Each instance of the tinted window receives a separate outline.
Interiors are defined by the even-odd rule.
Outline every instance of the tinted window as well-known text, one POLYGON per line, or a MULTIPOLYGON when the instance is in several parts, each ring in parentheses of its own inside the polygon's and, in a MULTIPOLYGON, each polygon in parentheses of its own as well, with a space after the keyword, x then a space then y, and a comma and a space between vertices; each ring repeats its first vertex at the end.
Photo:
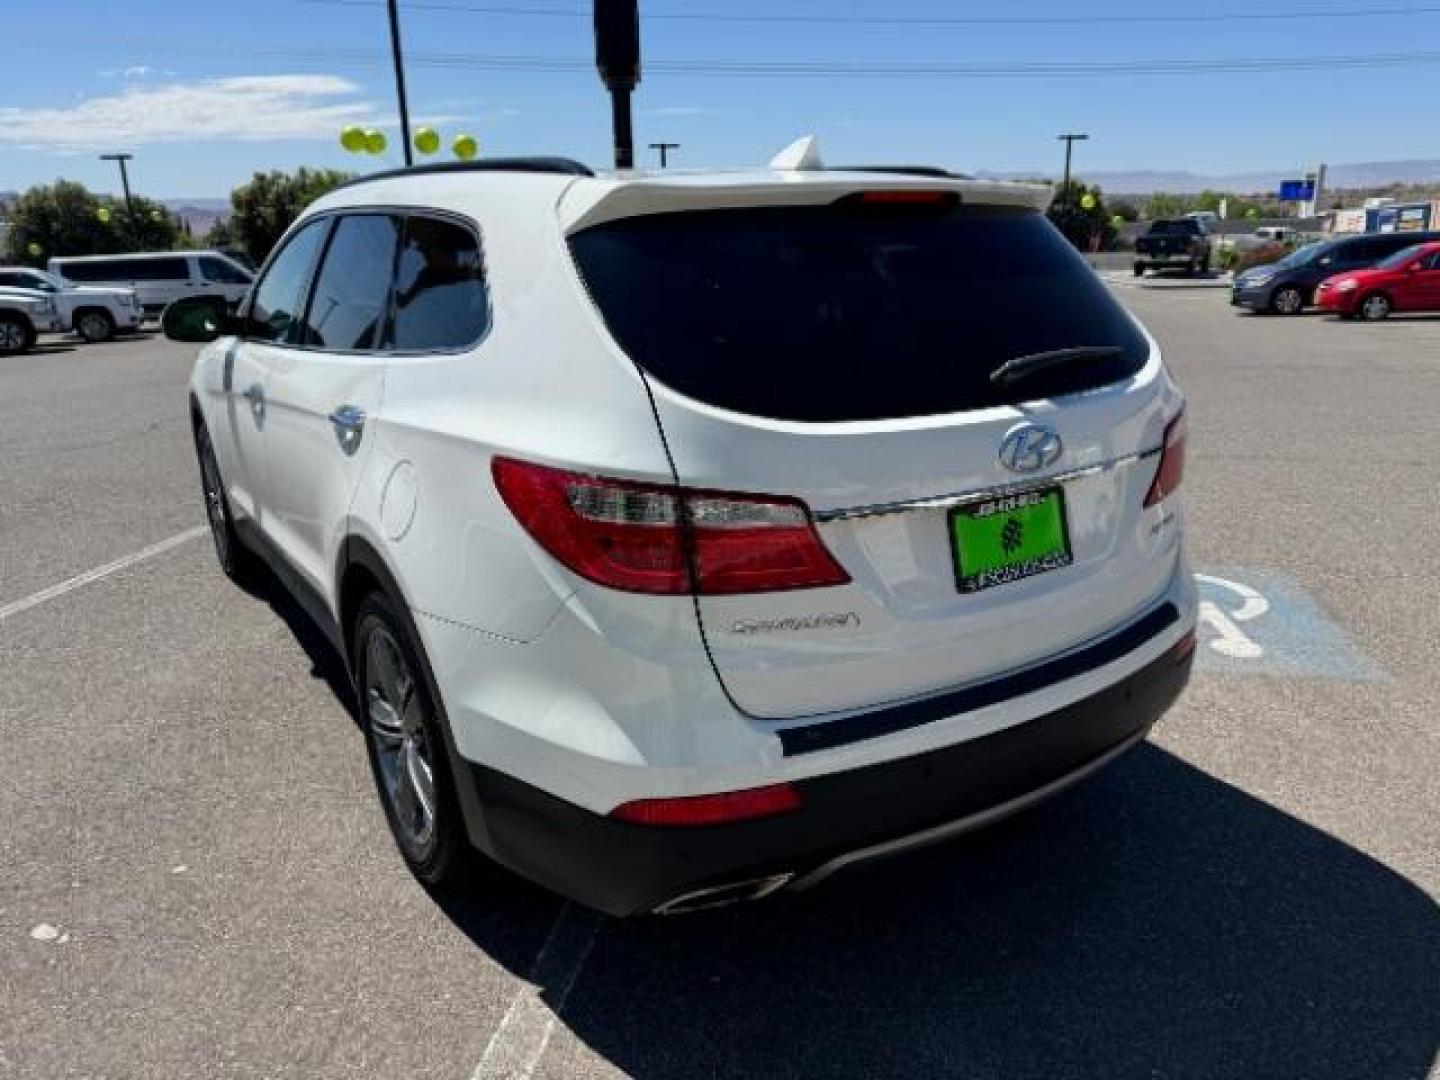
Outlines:
POLYGON ((481 252, 476 237, 469 229, 448 221, 417 217, 407 219, 403 246, 398 266, 392 336, 393 347, 400 350, 460 349, 472 345, 481 338, 489 326, 489 304, 481 252))
POLYGON ((36 288, 41 287, 26 275, 14 272, 0 272, 0 285, 24 288, 36 288))
POLYGON ((613 336, 638 364, 673 389, 704 402, 756 415, 815 422, 921 416, 1011 403, 1107 385, 1138 371, 1149 353, 1145 338, 1070 244, 1037 211, 967 206, 935 213, 859 211, 836 206, 709 211, 630 218, 586 229, 570 239, 576 263, 613 336), (1008 385, 992 385, 989 374, 1010 358, 1075 346, 1119 346, 1116 356, 1072 362, 1008 385))
POLYGON ((1440 269, 1440 250, 1432 252, 1421 261, 1420 266, 1421 269, 1430 270, 1440 269))
POLYGON ((1422 245, 1416 244, 1405 246, 1378 262, 1377 267, 1389 270, 1403 268, 1418 256, 1421 252, 1422 245))
POLYGON ((68 263, 61 265, 60 270, 65 277, 75 281, 127 281, 132 280, 130 265, 123 265, 110 261, 94 261, 68 263))
POLYGON ((251 279, 249 275, 227 261, 213 256, 200 256, 198 260, 202 274, 207 281, 216 283, 245 285, 250 283, 251 279))
POLYGON ((1152 223, 1149 231, 1151 235, 1195 235, 1201 232, 1200 224, 1191 218, 1186 220, 1158 220, 1152 223))
POLYGON ((125 272, 129 280, 144 281, 166 281, 187 280, 190 276, 188 261, 183 257, 170 258, 138 259, 128 261, 122 265, 127 268, 125 272))
POLYGON ((304 342, 328 349, 361 350, 377 347, 384 327, 399 230, 396 218, 378 215, 358 215, 341 218, 332 233, 308 308, 304 342))
POLYGON ((274 341, 293 341, 292 328, 297 325, 306 287, 330 221, 322 219, 310 222, 293 235, 273 261, 254 292, 248 318, 247 336, 256 339, 274 341))

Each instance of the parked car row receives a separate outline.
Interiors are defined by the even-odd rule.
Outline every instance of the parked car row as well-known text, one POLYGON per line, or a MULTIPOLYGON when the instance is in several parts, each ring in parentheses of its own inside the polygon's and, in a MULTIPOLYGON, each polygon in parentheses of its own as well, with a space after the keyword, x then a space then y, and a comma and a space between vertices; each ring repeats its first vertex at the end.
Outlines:
POLYGON ((1373 320, 1385 318, 1394 311, 1440 310, 1440 231, 1356 235, 1306 245, 1274 263, 1253 267, 1236 276, 1232 287, 1231 304, 1259 312, 1293 316, 1315 305, 1344 316, 1373 320))
POLYGON ((217 311, 232 310, 248 290, 254 275, 235 258, 220 251, 196 251, 51 258, 47 272, 26 266, 0 267, 0 355, 26 351, 34 347, 39 332, 73 332, 88 343, 107 341, 119 333, 137 331, 146 315, 157 315, 174 300, 194 297, 209 300, 217 311))

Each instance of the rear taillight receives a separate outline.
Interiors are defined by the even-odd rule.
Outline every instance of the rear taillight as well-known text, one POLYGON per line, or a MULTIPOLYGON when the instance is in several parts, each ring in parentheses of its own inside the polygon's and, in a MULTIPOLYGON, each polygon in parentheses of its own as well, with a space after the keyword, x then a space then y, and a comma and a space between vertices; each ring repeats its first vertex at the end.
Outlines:
POLYGON ((794 499, 703 491, 597 477, 496 457, 491 470, 501 497, 520 523, 547 552, 572 571, 599 584, 626 591, 660 594, 728 594, 795 589, 843 584, 851 580, 823 545, 804 504, 794 499))
POLYGON ((1150 507, 1168 497, 1178 489, 1183 479, 1185 464, 1187 428, 1186 415, 1183 408, 1166 427, 1157 472, 1144 501, 1144 507, 1150 507))
POLYGON ((788 783, 764 787, 709 795, 637 800, 622 804, 611 812, 611 817, 634 824, 649 826, 705 826, 774 816, 799 810, 802 804, 798 791, 788 783))

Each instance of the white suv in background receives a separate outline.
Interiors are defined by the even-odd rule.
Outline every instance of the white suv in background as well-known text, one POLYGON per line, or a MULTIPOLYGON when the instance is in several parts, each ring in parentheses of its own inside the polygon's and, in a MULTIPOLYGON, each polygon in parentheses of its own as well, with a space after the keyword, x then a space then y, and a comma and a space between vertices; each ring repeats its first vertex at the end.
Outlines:
POLYGON ((34 347, 39 332, 56 331, 64 328, 53 297, 30 290, 19 290, 0 287, 0 356, 28 351, 34 347))
POLYGON ((175 300, 193 297, 208 298, 216 308, 233 308, 249 289, 254 275, 227 256, 217 251, 179 251, 93 256, 52 257, 47 264, 51 272, 72 282, 124 288, 136 292, 146 313, 154 315, 175 300))
POLYGON ((1182 540, 1183 402, 1155 344, 1044 217, 1049 189, 965 180, 940 171, 780 169, 744 173, 596 175, 574 161, 535 159, 415 168, 354 181, 314 203, 275 249, 247 303, 233 318, 184 301, 166 312, 167 334, 205 342, 191 378, 191 411, 206 503, 221 565, 238 575, 260 554, 331 636, 352 671, 378 789, 401 852, 423 882, 452 881, 467 844, 555 890, 612 914, 691 909, 811 884, 854 862, 942 839, 1014 812, 1088 774, 1140 740, 1186 684, 1193 654, 1197 599, 1182 540))
POLYGON ((139 329, 144 313, 134 290, 93 286, 76 286, 52 274, 22 266, 0 267, 0 288, 29 290, 48 295, 54 300, 65 329, 72 330, 88 343, 108 340, 118 333, 139 329))

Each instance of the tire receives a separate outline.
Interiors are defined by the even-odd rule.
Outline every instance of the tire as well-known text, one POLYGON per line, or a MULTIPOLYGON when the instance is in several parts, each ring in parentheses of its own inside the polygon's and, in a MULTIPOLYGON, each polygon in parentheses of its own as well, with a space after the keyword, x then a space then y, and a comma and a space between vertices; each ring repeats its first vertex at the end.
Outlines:
POLYGON ((242 584, 252 579, 255 568, 254 556, 244 546, 238 534, 208 432, 203 422, 196 422, 194 429, 194 437, 201 481, 202 493, 218 562, 222 570, 232 581, 242 584))
POLYGON ((98 343, 111 340, 115 333, 115 322, 111 315, 103 309, 87 308, 77 312, 74 318, 74 330, 87 343, 98 343))
POLYGON ((1188 277, 1192 277, 1196 276, 1198 269, 1198 263, 1192 259, 1186 264, 1186 274, 1188 277))
POLYGON ((1389 317, 1393 309, 1392 301, 1383 293, 1373 293, 1364 297, 1357 303, 1355 311, 1359 319, 1368 322, 1375 322, 1382 321, 1389 317))
POLYGON ((37 335, 33 325, 22 316, 6 313, 0 313, 0 355, 11 355, 26 352, 34 347, 37 335))
POLYGON ((1146 268, 1146 263, 1136 261, 1133 265, 1133 273, 1136 278, 1141 277, 1144 275, 1146 268))
POLYGON ((457 884, 468 865, 468 842, 455 791, 441 717, 429 694, 423 668, 408 625, 387 595, 375 590, 359 603, 354 619, 352 667, 372 773, 392 836, 412 874, 430 889, 442 889, 457 884))
POLYGON ((1208 254, 1201 260, 1200 267, 1200 273, 1203 275, 1208 275, 1211 271, 1211 258, 1208 254))
POLYGON ((1298 287, 1291 286, 1282 286, 1271 295, 1270 308, 1273 313, 1281 315, 1296 315, 1302 313, 1304 306, 1304 296, 1298 287))

